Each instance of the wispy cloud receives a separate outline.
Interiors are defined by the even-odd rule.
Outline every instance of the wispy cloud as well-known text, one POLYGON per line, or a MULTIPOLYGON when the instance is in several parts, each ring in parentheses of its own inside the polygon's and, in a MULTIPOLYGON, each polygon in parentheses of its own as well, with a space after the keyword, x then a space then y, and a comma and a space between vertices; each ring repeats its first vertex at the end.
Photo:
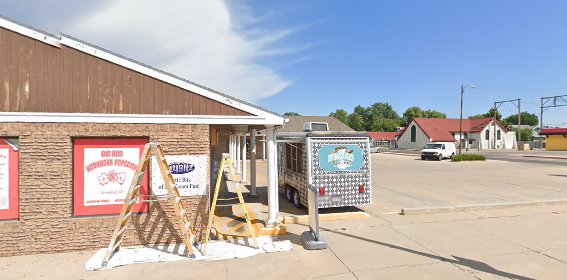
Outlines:
POLYGON ((91 42, 196 82, 248 101, 253 102, 277 94, 290 85, 291 81, 283 77, 273 69, 261 63, 261 57, 287 55, 309 48, 308 44, 297 47, 284 47, 278 46, 284 39, 294 33, 294 29, 268 30, 258 28, 254 25, 266 20, 267 15, 262 15, 255 19, 250 8, 243 5, 229 7, 224 0, 209 0, 205 1, 191 0, 156 1, 146 0, 124 0, 109 2, 90 8, 90 12, 65 24, 65 32, 87 41, 91 42))

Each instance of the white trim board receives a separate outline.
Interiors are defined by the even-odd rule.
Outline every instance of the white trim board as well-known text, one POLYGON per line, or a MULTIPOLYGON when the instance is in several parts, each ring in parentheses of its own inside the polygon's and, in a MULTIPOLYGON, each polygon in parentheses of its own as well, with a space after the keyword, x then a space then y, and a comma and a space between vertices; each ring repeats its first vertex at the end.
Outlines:
POLYGON ((80 113, 39 113, 17 112, 0 112, 0 123, 10 123, 14 122, 27 123, 113 123, 136 124, 214 124, 241 125, 265 125, 269 126, 280 125, 280 123, 275 122, 271 119, 255 116, 222 116, 200 115, 163 115, 141 114, 102 114, 80 113))
POLYGON ((59 39, 24 26, 0 17, 0 26, 6 29, 23 35, 42 42, 50 45, 56 47, 60 48, 59 39))

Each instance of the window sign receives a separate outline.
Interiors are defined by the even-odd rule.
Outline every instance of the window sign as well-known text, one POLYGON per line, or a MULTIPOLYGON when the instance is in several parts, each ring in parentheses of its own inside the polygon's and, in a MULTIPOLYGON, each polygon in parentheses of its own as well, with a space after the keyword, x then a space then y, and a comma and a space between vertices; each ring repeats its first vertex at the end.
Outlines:
POLYGON ((0 220, 15 219, 19 218, 19 200, 18 195, 19 179, 18 152, 16 146, 12 145, 4 139, 0 137, 0 220))
POLYGON ((10 179, 10 165, 9 167, 10 157, 9 148, 2 148, 0 151, 0 210, 6 210, 10 208, 9 194, 10 186, 9 187, 10 179))
MULTIPOLYGON (((75 205, 74 209, 76 216, 106 214, 119 214, 141 157, 144 145, 148 142, 144 139, 75 139, 74 181, 75 205)), ((142 212, 147 211, 147 202, 135 204, 134 212, 142 212)), ((144 197, 147 193, 147 175, 143 182, 140 193, 144 197)))
MULTIPOLYGON (((168 164, 178 188, 181 196, 199 196, 206 195, 207 179, 208 156, 204 155, 175 155, 166 157, 168 164)), ((168 193, 160 170, 156 160, 152 160, 152 193, 155 195, 167 195, 168 193)))

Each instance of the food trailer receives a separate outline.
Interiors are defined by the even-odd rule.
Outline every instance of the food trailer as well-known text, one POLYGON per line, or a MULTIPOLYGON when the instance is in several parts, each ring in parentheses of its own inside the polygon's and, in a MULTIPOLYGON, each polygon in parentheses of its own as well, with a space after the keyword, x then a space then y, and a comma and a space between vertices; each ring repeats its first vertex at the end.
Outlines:
POLYGON ((298 208, 309 205, 307 199, 309 186, 317 190, 318 196, 318 208, 325 208, 363 205, 371 203, 371 163, 369 149, 369 140, 366 133, 354 132, 320 131, 311 131, 307 128, 305 132, 293 132, 277 133, 279 157, 279 189, 285 193, 286 198, 298 208))

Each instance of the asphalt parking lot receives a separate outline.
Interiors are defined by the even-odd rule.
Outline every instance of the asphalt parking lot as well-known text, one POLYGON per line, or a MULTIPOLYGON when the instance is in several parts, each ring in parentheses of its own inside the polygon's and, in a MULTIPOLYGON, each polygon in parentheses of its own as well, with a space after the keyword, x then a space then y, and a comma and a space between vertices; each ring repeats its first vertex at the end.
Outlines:
POLYGON ((330 246, 327 250, 309 251, 302 248, 299 235, 308 229, 306 224, 292 224, 287 226, 289 234, 281 237, 291 240, 294 245, 293 251, 259 255, 250 258, 203 262, 187 261, 130 265, 105 271, 87 272, 82 267, 94 251, 0 258, 0 274, 2 279, 119 279, 124 278, 147 279, 333 279, 564 279, 567 271, 567 205, 563 204, 403 216, 396 213, 396 209, 403 207, 453 205, 502 201, 517 201, 563 197, 567 198, 567 177, 565 168, 534 164, 493 161, 474 163, 458 163, 414 160, 411 156, 379 154, 373 156, 374 204, 362 207, 371 217, 365 219, 330 221, 321 221, 322 234, 330 246))
MULTIPOLYGON (((567 199, 567 166, 563 165, 567 160, 546 158, 546 161, 558 162, 561 164, 544 164, 533 162, 489 159, 485 162, 450 162, 450 160, 438 161, 422 161, 417 154, 391 154, 381 153, 372 155, 374 192, 373 196, 375 204, 371 207, 380 207, 386 212, 399 210, 403 208, 475 205, 539 201, 567 199)), ((507 157, 522 159, 521 154, 517 153, 507 157)))

